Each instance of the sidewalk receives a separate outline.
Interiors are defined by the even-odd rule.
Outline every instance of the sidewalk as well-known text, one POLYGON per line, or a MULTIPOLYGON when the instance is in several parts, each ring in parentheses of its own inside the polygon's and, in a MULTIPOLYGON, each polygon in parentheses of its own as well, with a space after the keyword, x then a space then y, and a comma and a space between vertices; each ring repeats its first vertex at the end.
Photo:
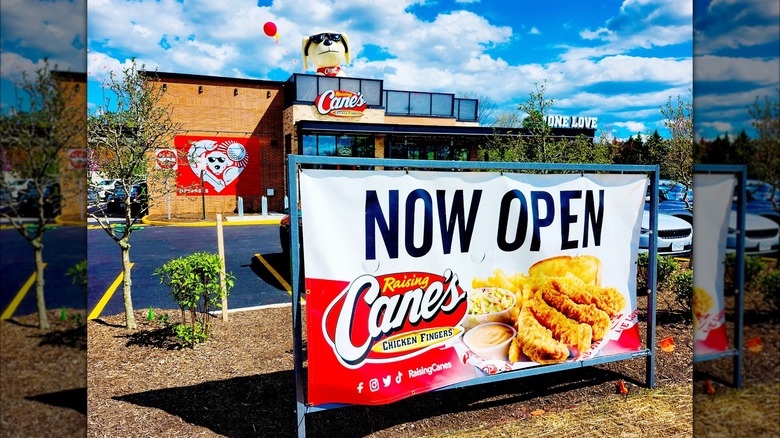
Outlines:
MULTIPOLYGON (((222 226, 250 225, 270 225, 279 224, 281 220, 285 215, 280 213, 270 213, 267 215, 256 214, 239 216, 223 216, 222 226)), ((216 226, 216 220, 201 220, 188 222, 174 219, 169 220, 163 219, 150 219, 147 215, 140 221, 144 224, 149 225, 160 225, 164 226, 168 225, 177 226, 216 226)))

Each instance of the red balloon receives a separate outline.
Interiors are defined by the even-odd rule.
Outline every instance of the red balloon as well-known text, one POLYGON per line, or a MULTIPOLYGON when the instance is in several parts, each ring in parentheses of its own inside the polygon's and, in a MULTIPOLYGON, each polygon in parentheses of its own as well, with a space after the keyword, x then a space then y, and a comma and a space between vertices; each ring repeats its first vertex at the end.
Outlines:
POLYGON ((264 32, 267 36, 272 37, 274 37, 277 33, 277 26, 272 22, 266 22, 263 27, 264 32))

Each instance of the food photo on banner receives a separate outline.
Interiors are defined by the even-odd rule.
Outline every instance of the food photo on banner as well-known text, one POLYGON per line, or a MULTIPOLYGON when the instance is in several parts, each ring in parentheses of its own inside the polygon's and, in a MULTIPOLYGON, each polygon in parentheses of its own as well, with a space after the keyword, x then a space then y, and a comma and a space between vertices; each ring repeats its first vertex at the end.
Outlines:
POLYGON ((695 174, 693 180, 696 197, 693 221, 695 232, 693 238, 693 267, 694 275, 693 301, 694 357, 722 352, 728 349, 725 320, 724 291, 724 276, 729 216, 731 212, 732 196, 737 181, 732 174, 695 174), (703 213, 696 208, 706 208, 703 213))
POLYGON ((176 136, 174 142, 179 158, 177 180, 177 195, 184 196, 201 196, 201 176, 204 195, 208 196, 231 195, 261 195, 259 177, 261 173, 259 140, 254 138, 211 137, 193 136, 176 136))
POLYGON ((636 263, 647 182, 646 175, 545 175, 466 172, 339 171, 306 169, 300 172, 300 207, 305 217, 303 234, 308 345, 308 401, 312 406, 336 403, 377 405, 483 376, 529 368, 638 351, 641 345, 636 313, 636 263))

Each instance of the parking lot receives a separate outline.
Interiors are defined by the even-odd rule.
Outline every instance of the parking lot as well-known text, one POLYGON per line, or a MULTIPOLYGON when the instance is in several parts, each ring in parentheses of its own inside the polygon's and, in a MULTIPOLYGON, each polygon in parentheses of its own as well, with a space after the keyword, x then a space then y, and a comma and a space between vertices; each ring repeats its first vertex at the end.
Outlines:
MULTIPOLYGON (((70 226, 56 226, 45 233, 46 288, 47 308, 61 307, 86 308, 90 318, 124 312, 121 278, 122 269, 120 249, 104 231, 92 223, 85 232, 84 227, 70 226), (86 293, 74 285, 64 272, 85 257, 88 261, 89 286, 86 293)), ((235 285, 228 299, 228 308, 232 309, 290 303, 289 262, 282 257, 277 224, 224 226, 224 239, 226 270, 236 276, 235 285)), ((218 252, 216 226, 151 226, 142 224, 132 233, 130 254, 133 304, 136 309, 178 307, 153 271, 171 259, 200 251, 218 252)), ((24 291, 23 296, 14 311, 16 315, 35 312, 34 287, 25 287, 34 271, 32 250, 16 231, 6 226, 0 232, 4 241, 2 262, 3 272, 1 310, 7 311, 13 299, 24 291)))

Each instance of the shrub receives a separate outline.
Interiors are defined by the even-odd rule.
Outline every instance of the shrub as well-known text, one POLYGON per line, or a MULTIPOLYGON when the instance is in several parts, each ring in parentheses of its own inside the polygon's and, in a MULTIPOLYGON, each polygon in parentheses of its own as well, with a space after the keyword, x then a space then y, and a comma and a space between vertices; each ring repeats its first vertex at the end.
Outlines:
POLYGON ((227 294, 233 286, 235 277, 230 273, 225 273, 225 292, 221 288, 219 276, 222 264, 218 254, 199 252, 172 260, 155 270, 154 274, 160 276, 160 283, 169 287, 169 291, 180 307, 183 317, 182 323, 172 327, 183 346, 194 346, 194 344, 207 340, 209 336, 209 324, 207 320, 210 311, 221 307, 221 301, 227 294), (189 325, 185 325, 185 311, 189 311, 190 317, 189 325))
POLYGON ((764 302, 768 305, 769 309, 776 313, 780 308, 780 270, 773 270, 768 272, 759 279, 759 289, 763 297, 764 302))
POLYGON ((693 270, 689 269, 676 272, 671 278, 672 288, 674 293, 675 301, 686 313, 686 315, 691 314, 693 294, 693 270))
POLYGON ((87 273, 88 269, 87 261, 88 260, 84 259, 73 266, 66 271, 66 275, 71 277, 72 284, 76 285, 82 288, 82 290, 86 295, 88 283, 87 273))
MULTIPOLYGON (((672 274, 680 268, 679 263, 673 258, 657 255, 657 289, 660 289, 662 285, 665 285, 671 277, 672 274)), ((648 287, 647 282, 647 272, 649 264, 649 253, 639 253, 637 261, 637 289, 638 293, 646 293, 648 287)))
MULTIPOLYGON (((744 264, 744 287, 746 290, 754 288, 761 274, 767 267, 765 262, 758 256, 746 256, 744 264)), ((736 253, 731 252, 726 255, 725 266, 726 266, 724 280, 724 289, 726 293, 733 294, 736 287, 736 253)))

